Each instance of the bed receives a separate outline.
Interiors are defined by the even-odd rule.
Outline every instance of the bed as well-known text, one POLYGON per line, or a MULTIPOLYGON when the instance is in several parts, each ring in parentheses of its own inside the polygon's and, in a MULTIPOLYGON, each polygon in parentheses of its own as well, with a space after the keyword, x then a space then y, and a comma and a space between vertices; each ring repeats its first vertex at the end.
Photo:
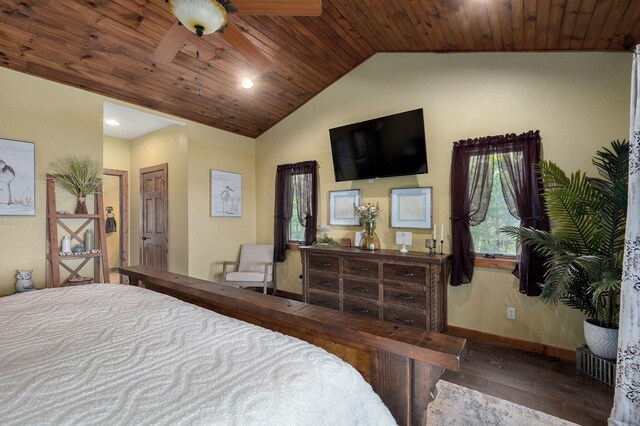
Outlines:
POLYGON ((390 412, 356 370, 332 354, 300 340, 206 310, 159 293, 133 286, 95 284, 18 294, 0 299, 0 406, 1 424, 167 424, 300 425, 307 424, 384 425, 395 424, 390 412))
POLYGON ((132 286, 100 284, 51 289, 0 298, 0 418, 3 424, 267 424, 424 425, 426 405, 433 399, 433 389, 445 368, 458 369, 467 349, 464 340, 440 334, 399 327, 380 321, 356 318, 351 315, 298 302, 238 289, 186 276, 139 267, 120 268, 128 276, 132 286), (328 352, 303 341, 325 348, 328 352))

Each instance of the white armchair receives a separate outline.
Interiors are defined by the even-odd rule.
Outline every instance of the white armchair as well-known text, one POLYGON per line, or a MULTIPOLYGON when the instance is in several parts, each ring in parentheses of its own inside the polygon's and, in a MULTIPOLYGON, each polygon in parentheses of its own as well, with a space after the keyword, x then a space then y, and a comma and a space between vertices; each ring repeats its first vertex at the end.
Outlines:
POLYGON ((274 248, 273 244, 244 244, 241 246, 239 262, 223 261, 223 283, 232 286, 240 288, 253 287, 258 288, 262 287, 265 294, 267 294, 267 287, 273 287, 273 295, 276 291, 275 268, 275 263, 273 259, 274 248), (228 272, 227 269, 235 265, 235 271, 228 272))

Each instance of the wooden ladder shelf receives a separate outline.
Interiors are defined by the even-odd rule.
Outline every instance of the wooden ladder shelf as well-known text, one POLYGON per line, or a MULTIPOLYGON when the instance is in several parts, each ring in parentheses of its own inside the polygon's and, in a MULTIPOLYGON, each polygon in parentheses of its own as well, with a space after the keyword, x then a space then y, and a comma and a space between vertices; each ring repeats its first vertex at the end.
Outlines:
POLYGON ((96 194, 94 203, 95 209, 95 214, 58 214, 56 207, 56 189, 54 177, 47 175, 47 280, 46 287, 59 287, 68 285, 71 278, 81 277, 80 272, 89 261, 94 260, 94 273, 93 278, 96 283, 109 283, 109 271, 105 225, 104 206, 102 194, 96 194), (88 253, 69 255, 61 255, 61 241, 58 236, 59 227, 67 233, 71 240, 84 244, 84 240, 80 233, 86 229, 92 229, 94 233, 95 249, 101 250, 97 253, 88 253), (69 276, 61 281, 61 267, 69 272, 69 276), (81 260, 78 265, 71 266, 66 263, 71 260, 81 260))

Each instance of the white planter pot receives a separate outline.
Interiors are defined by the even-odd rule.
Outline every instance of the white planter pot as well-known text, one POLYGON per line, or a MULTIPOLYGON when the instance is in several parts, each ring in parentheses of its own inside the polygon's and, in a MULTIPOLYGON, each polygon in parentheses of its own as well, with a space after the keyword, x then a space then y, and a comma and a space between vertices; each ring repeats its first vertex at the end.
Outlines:
POLYGON ((594 324, 592 319, 586 319, 584 322, 584 334, 587 345, 594 355, 610 360, 616 359, 617 353, 618 329, 605 328, 594 324))

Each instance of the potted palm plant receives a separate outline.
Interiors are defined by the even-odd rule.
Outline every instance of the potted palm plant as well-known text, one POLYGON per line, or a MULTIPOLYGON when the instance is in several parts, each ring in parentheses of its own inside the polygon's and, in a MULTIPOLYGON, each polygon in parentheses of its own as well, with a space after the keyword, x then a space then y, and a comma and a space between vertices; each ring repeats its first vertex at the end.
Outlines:
POLYGON ((585 339, 591 351, 602 358, 612 359, 616 357, 618 317, 627 205, 629 146, 628 141, 611 141, 611 147, 598 151, 593 159, 593 164, 597 167, 600 177, 592 178, 579 171, 568 175, 552 162, 544 160, 537 165, 543 185, 547 213, 551 222, 551 233, 529 228, 507 227, 501 229, 522 244, 528 244, 538 253, 546 257, 548 269, 542 288, 542 301, 555 303, 559 301, 572 308, 578 309, 590 317, 585 320, 585 339))
POLYGON ((86 197, 89 195, 98 193, 102 184, 102 170, 98 162, 94 161, 89 158, 79 158, 74 156, 70 156, 52 164, 55 171, 53 175, 55 182, 77 197, 77 204, 74 214, 87 214, 86 197))

